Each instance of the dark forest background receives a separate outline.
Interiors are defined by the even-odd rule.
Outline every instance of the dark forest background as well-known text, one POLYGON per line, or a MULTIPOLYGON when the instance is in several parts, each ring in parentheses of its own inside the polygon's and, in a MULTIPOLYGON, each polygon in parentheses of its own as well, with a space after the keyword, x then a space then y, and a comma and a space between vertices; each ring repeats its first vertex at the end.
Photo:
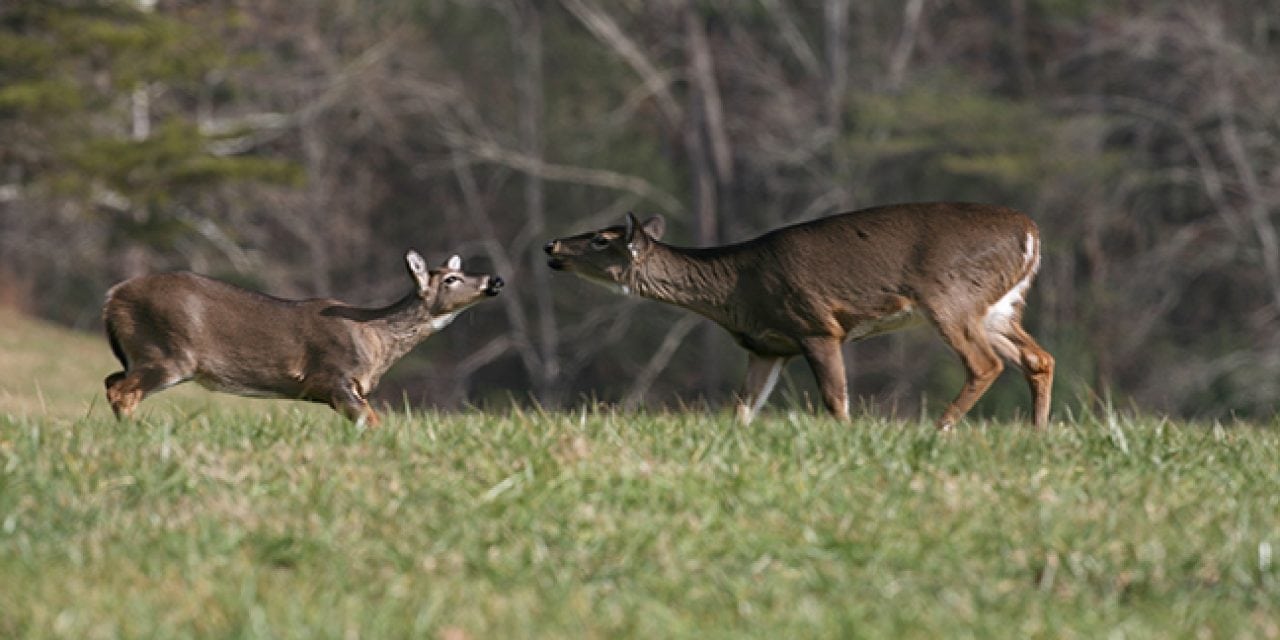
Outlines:
MULTIPOLYGON (((152 270, 188 268, 286 297, 331 296, 364 305, 384 305, 408 289, 403 253, 414 246, 435 263, 460 252, 469 270, 493 270, 510 283, 503 295, 472 310, 395 367, 379 396, 448 408, 513 398, 562 408, 588 397, 631 405, 729 400, 746 362, 742 352, 710 323, 656 303, 618 296, 545 268, 541 247, 548 239, 619 221, 626 210, 668 217, 668 241, 696 246, 741 240, 777 226, 854 208, 910 200, 968 200, 1015 206, 1038 221, 1045 243, 1043 267, 1031 293, 1027 326, 1058 359, 1060 406, 1109 398, 1149 410, 1207 418, 1274 415, 1280 396, 1280 7, 1275 1, 853 0, 307 0, 127 1, 4 0, 0 5, 0 303, 80 329, 98 331, 102 293, 117 280, 152 270)), ((911 417, 926 403, 935 412, 959 387, 962 369, 929 331, 917 330, 849 345, 851 388, 877 411, 911 417)), ((990 416, 1028 410, 1027 391, 1010 372, 978 408, 990 416)), ((782 390, 801 402, 813 393, 809 372, 794 362, 782 390)))

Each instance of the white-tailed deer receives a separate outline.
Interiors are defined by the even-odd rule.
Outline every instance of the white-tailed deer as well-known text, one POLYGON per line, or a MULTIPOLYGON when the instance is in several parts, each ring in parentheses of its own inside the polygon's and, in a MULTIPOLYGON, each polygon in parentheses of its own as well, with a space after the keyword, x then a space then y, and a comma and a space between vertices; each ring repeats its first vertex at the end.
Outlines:
POLYGON ((545 247, 551 269, 568 271, 616 289, 687 308, 721 324, 748 353, 747 377, 737 404, 738 418, 748 424, 768 397, 786 360, 803 354, 818 381, 826 408, 839 419, 848 419, 848 396, 841 344, 928 321, 959 356, 968 374, 963 389, 938 420, 939 428, 950 428, 975 404, 1002 370, 1001 356, 1022 369, 1032 390, 1034 424, 1042 428, 1048 421, 1054 360, 1020 325, 1025 296, 1040 262, 1040 241, 1036 225, 1026 216, 1009 208, 965 203, 915 203, 871 208, 784 227, 739 244, 705 248, 682 248, 659 243, 665 224, 659 216, 641 224, 629 213, 625 224, 551 241, 545 247))
POLYGON ((396 303, 381 309, 357 308, 332 299, 284 300, 188 272, 147 275, 121 282, 108 292, 103 313, 109 344, 125 369, 105 378, 106 395, 118 419, 129 417, 145 396, 191 379, 211 390, 248 396, 296 399, 324 403, 361 425, 380 421, 366 399, 389 367, 423 339, 448 325, 462 311, 487 296, 497 295, 504 284, 499 277, 463 273, 460 257, 454 255, 438 269, 429 270, 419 253, 409 250, 405 261, 415 289, 396 303))

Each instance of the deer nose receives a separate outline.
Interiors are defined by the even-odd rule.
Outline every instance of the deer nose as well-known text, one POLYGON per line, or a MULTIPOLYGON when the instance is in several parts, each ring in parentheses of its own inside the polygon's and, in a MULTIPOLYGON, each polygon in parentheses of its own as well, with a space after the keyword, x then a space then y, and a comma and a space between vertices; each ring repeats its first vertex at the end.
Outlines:
POLYGON ((552 240, 544 245, 544 252, 549 255, 553 254, 556 249, 558 244, 556 240, 552 240))
POLYGON ((501 277, 494 276, 488 281, 488 285, 485 291, 486 295, 494 296, 498 294, 505 284, 501 277))

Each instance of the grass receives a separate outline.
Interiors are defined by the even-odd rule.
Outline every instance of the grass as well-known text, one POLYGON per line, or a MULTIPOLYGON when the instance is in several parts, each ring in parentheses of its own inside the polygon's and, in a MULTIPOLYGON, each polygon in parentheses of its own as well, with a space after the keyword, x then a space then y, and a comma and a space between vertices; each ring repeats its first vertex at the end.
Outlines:
POLYGON ((1195 425, 1108 412, 1064 418, 1042 433, 1017 425, 971 422, 944 436, 925 425, 861 418, 851 425, 779 411, 744 429, 724 416, 693 412, 650 415, 599 410, 545 415, 518 411, 391 414, 379 430, 360 433, 334 415, 291 403, 165 405, 158 396, 138 423, 117 423, 99 410, 0 412, 0 637, 434 637, 454 639, 508 637, 1280 637, 1280 572, 1271 556, 1280 538, 1280 425, 1195 425))
POLYGON ((136 425, 96 419, 7 418, 0 421, 0 590, 0 637, 227 636, 264 637, 369 637, 1010 636, 1276 637, 1280 610, 1280 576, 1267 549, 1280 545, 1280 466, 1276 428, 1205 428, 1145 420, 1085 418, 1038 433, 1010 425, 975 425, 941 437, 929 427, 864 420, 848 426, 821 419, 776 415, 744 430, 721 418, 693 415, 634 416, 611 413, 393 416, 381 430, 359 434, 344 422, 277 410, 151 418, 136 425))

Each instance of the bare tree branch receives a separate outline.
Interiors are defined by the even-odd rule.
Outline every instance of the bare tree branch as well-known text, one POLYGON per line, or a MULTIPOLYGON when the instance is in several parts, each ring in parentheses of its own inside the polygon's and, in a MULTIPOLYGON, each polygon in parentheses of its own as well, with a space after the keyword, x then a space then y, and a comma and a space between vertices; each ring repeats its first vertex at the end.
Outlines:
POLYGON ((761 4, 768 11, 781 34, 783 40, 788 46, 792 54, 801 64, 809 75, 815 77, 821 77, 823 73, 822 65, 814 52, 797 26, 786 4, 778 0, 761 0, 761 4))
POLYGON ((711 157, 718 182, 723 185, 731 182, 733 177, 732 153, 725 127, 725 117, 719 89, 717 85, 713 59, 704 24, 693 5, 689 5, 685 12, 685 22, 692 79, 701 103, 702 114, 705 119, 706 131, 710 144, 711 157))
POLYGON ((501 335, 494 338, 481 347, 472 351, 469 355, 454 366, 455 374, 462 379, 468 378, 481 368, 506 355, 515 347, 515 342, 509 335, 501 335))
POLYGON ((904 82, 907 67, 915 47, 919 32, 923 14, 924 0, 907 0, 903 6, 903 25, 902 32, 895 46, 890 59, 888 74, 888 85, 891 90, 899 90, 904 82))
POLYGON ((586 0, 561 0, 561 4, 603 43, 607 45, 637 73, 656 98, 663 113, 670 123, 678 123, 682 118, 682 111, 678 102, 670 91, 670 76, 658 69, 610 16, 593 3, 586 0))
POLYGON ((679 216, 683 211, 681 204, 674 196, 656 187, 645 179, 608 170, 587 168, 556 164, 516 151, 503 148, 494 143, 475 138, 455 135, 450 137, 450 142, 459 150, 489 162, 509 167, 516 170, 537 175, 547 180, 580 184, 630 192, 652 201, 669 214, 679 216))
POLYGON ((624 407, 632 408, 639 405, 644 399, 659 374, 665 369, 678 348, 689 334, 698 326, 700 317, 692 315, 685 315, 678 320, 668 331, 658 349, 641 370, 625 395, 622 402, 624 407))
POLYGON ((1270 219, 1269 210, 1259 180, 1256 165, 1251 159, 1239 132, 1230 104, 1229 89, 1221 89, 1219 103, 1222 114, 1220 131, 1225 149, 1239 177, 1246 196, 1246 203, 1243 208, 1252 224, 1262 256, 1264 271, 1272 296, 1272 303, 1280 310, 1280 238, 1270 219))
POLYGON ((387 57, 401 47, 405 30, 401 29, 389 34, 377 44, 370 47, 330 79, 319 96, 300 109, 290 113, 266 112, 249 114, 222 120, 208 118, 200 121, 200 129, 203 134, 211 136, 226 136, 234 132, 246 132, 234 137, 226 137, 212 141, 206 146, 213 155, 234 155, 244 153, 277 138, 288 130, 312 119, 331 108, 349 95, 353 83, 370 69, 384 62, 387 57))
MULTIPOLYGON (((456 178, 462 193, 468 216, 477 226, 485 240, 486 251, 498 271, 506 273, 518 273, 513 260, 498 240, 494 226, 488 215, 487 210, 481 202, 478 189, 471 171, 465 164, 459 164, 456 173, 456 178)), ((540 370, 542 362, 539 355, 533 345, 528 319, 522 307, 518 296, 499 296, 514 334, 513 345, 520 357, 527 372, 532 374, 540 370)), ((455 158, 460 155, 455 151, 455 158)))

